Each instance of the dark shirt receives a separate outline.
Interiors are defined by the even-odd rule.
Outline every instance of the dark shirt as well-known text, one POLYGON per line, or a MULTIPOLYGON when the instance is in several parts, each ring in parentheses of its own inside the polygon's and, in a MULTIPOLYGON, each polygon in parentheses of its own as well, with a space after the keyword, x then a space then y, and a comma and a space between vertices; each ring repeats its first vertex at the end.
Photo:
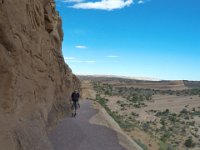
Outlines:
POLYGON ((73 101, 77 102, 78 101, 80 96, 79 93, 77 93, 73 92, 71 96, 72 100, 73 101))

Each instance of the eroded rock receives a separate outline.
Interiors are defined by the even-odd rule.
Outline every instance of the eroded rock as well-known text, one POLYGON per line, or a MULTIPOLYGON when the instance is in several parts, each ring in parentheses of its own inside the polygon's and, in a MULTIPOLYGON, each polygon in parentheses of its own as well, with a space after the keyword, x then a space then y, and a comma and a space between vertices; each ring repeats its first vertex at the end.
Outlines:
POLYGON ((69 110, 69 100, 71 92, 76 88, 79 88, 79 81, 68 66, 65 64, 61 49, 61 45, 63 37, 62 27, 62 21, 55 9, 55 3, 51 0, 19 0, 15 1, 11 0, 0 0, 0 141, 1 149, 6 150, 51 150, 51 145, 48 140, 47 135, 48 130, 57 123, 59 119, 63 117, 69 110))

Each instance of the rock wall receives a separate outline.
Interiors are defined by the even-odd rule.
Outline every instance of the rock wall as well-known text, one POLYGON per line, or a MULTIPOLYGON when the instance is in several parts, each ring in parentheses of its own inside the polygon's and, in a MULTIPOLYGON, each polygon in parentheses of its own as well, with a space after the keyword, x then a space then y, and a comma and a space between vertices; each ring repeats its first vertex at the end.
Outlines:
POLYGON ((69 110, 69 100, 72 90, 79 88, 80 83, 76 76, 72 74, 71 70, 65 63, 62 54, 61 47, 63 35, 62 28, 62 21, 55 9, 55 4, 53 0, 0 0, 0 149, 5 150, 50 150, 52 149, 47 136, 49 129, 59 121, 69 110))

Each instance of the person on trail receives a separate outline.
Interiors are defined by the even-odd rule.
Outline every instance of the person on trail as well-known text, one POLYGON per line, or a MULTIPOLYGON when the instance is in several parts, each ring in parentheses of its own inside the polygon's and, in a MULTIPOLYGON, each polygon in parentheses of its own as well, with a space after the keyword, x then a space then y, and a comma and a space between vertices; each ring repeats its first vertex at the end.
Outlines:
POLYGON ((79 99, 80 95, 76 89, 72 94, 71 96, 72 106, 72 117, 75 117, 76 115, 77 106, 79 106, 80 109, 79 99))

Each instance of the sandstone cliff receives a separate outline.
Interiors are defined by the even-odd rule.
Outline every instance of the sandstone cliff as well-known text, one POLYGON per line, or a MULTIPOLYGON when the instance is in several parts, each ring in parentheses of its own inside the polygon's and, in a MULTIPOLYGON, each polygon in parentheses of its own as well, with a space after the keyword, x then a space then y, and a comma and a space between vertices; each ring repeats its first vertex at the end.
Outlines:
POLYGON ((79 88, 79 80, 72 73, 69 67, 65 64, 61 50, 61 46, 63 35, 62 28, 61 30, 62 23, 61 19, 55 9, 55 3, 51 0, 0 0, 0 150, 51 150, 51 145, 48 140, 47 135, 48 130, 62 118, 69 110, 69 104, 68 103, 70 94, 74 88, 79 88))

